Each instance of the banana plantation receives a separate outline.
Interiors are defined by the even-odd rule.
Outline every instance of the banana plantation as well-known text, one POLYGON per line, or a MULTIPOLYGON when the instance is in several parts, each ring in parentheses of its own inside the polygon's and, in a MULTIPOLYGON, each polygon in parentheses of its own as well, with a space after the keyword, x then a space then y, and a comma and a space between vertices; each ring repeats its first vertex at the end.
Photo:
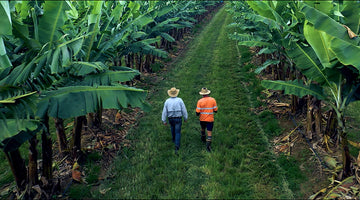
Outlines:
POLYGON ((360 140, 359 136, 360 108, 360 1, 133 1, 0 1, 0 157, 0 198, 12 199, 106 199, 123 198, 181 199, 200 198, 205 199, 360 198, 360 140), (179 96, 183 99, 189 114, 187 122, 182 124, 180 154, 174 154, 169 127, 161 124, 161 112, 170 87, 180 88, 179 96), (195 110, 201 87, 207 87, 212 91, 210 95, 216 99, 219 109, 215 115, 212 152, 207 152, 200 139, 200 125, 195 110))

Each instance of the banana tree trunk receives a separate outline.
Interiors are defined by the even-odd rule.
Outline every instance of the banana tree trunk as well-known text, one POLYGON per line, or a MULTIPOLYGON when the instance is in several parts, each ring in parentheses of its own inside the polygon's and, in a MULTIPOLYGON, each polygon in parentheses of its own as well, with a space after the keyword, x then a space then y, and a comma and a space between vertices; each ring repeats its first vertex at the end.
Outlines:
POLYGON ((77 155, 77 152, 81 150, 81 135, 83 124, 86 119, 86 117, 84 116, 80 116, 75 118, 73 133, 72 142, 72 148, 74 155, 77 155))
POLYGON ((313 114, 314 116, 314 126, 315 124, 314 130, 316 138, 320 137, 322 132, 322 121, 321 104, 321 100, 315 99, 314 106, 313 114))
POLYGON ((22 191, 25 189, 26 181, 26 176, 27 178, 25 163, 21 156, 19 149, 18 149, 11 152, 5 152, 6 157, 8 161, 14 177, 15 179, 16 184, 18 188, 18 190, 22 191))
POLYGON ((67 148, 67 141, 65 131, 64 124, 64 120, 59 118, 54 118, 56 131, 58 144, 59 152, 60 153, 62 154, 67 148))
POLYGON ((135 69, 139 70, 138 71, 142 73, 143 72, 142 65, 142 55, 139 53, 135 53, 135 58, 134 56, 135 64, 135 69))
POLYGON ((151 62, 151 55, 147 54, 145 57, 144 71, 145 70, 147 72, 151 72, 151 66, 150 68, 151 62))
POLYGON ((102 110, 103 110, 100 106, 100 109, 99 107, 96 113, 95 112, 94 124, 96 127, 100 128, 102 124, 102 110))
MULTIPOLYGON (((295 95, 291 95, 291 110, 292 114, 294 114, 295 115, 298 111, 300 107, 299 102, 299 97, 295 95)), ((289 79, 291 80, 295 80, 296 78, 296 70, 291 70, 290 66, 288 69, 289 73, 289 79)))
POLYGON ((343 174, 342 179, 346 179, 345 178, 350 176, 353 174, 351 168, 351 159, 349 151, 347 136, 347 134, 345 130, 345 122, 343 117, 340 113, 340 116, 338 116, 338 123, 340 132, 341 142, 342 153, 343 163, 343 174))
POLYGON ((298 96, 294 95, 291 95, 291 110, 292 114, 296 114, 297 111, 299 106, 299 100, 298 96))
POLYGON ((42 164, 43 169, 42 170, 43 174, 42 174, 47 180, 51 180, 52 178, 52 142, 49 131, 49 118, 47 115, 43 120, 43 122, 46 127, 42 132, 42 150, 43 166, 42 164))
POLYGON ((307 137, 311 140, 313 139, 313 133, 312 128, 314 119, 313 118, 312 111, 313 113, 312 96, 308 95, 307 95, 307 106, 306 129, 306 133, 307 137))
POLYGON ((31 188, 33 186, 38 184, 38 166, 37 164, 38 152, 36 148, 38 142, 36 136, 35 136, 29 140, 30 145, 29 150, 29 155, 28 174, 28 180, 29 188, 31 188))
POLYGON ((103 110, 100 106, 96 112, 97 113, 90 113, 87 115, 87 119, 83 122, 85 123, 86 121, 87 126, 90 128, 100 128, 102 124, 102 110, 103 110))
POLYGON ((130 59, 130 55, 125 55, 124 58, 125 64, 127 67, 131 67, 130 59))
POLYGON ((284 59, 285 61, 284 55, 283 57, 280 53, 279 58, 280 62, 281 61, 277 66, 278 66, 278 76, 279 80, 285 80, 286 73, 285 68, 285 64, 284 59))
POLYGON ((336 146, 338 145, 338 141, 337 126, 337 119, 336 112, 334 110, 330 110, 329 113, 326 125, 325 132, 324 134, 328 136, 334 140, 336 141, 336 146))
POLYGON ((95 125, 94 124, 95 118, 94 120, 95 116, 95 113, 88 113, 87 116, 87 125, 89 128, 93 128, 95 125))

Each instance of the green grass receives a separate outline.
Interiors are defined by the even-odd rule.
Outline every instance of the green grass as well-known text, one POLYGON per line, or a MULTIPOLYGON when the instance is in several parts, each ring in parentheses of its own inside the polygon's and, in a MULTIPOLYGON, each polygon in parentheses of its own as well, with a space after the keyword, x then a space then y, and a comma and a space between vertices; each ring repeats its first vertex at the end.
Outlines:
POLYGON ((175 60, 168 72, 163 74, 164 78, 161 82, 152 83, 154 92, 148 96, 153 109, 140 119, 139 126, 131 130, 127 138, 132 141, 132 146, 122 149, 109 172, 114 178, 105 180, 92 194, 94 198, 152 198, 175 199, 214 198, 256 199, 261 198, 290 198, 294 196, 288 187, 297 188, 292 185, 288 185, 285 176, 287 172, 280 167, 276 157, 271 151, 268 137, 279 134, 279 128, 276 121, 272 115, 264 113, 260 118, 250 112, 250 107, 260 105, 257 99, 262 89, 253 74, 247 72, 252 66, 245 66, 244 62, 249 60, 251 55, 246 49, 240 49, 244 52, 240 60, 236 46, 236 42, 228 39, 228 35, 231 31, 226 26, 232 20, 222 8, 204 29, 199 30, 198 34, 190 44, 186 53, 175 60), (180 89, 179 97, 183 99, 188 110, 189 118, 188 122, 183 124, 181 141, 180 156, 175 156, 169 128, 161 123, 161 113, 164 101, 168 98, 166 91, 174 86, 180 89), (216 115, 213 134, 213 152, 209 153, 205 151, 205 146, 200 140, 200 127, 195 112, 196 102, 201 97, 198 93, 201 87, 207 87, 212 91, 211 96, 217 100, 219 111, 216 115), (112 189, 105 194, 101 194, 97 191, 108 188, 112 189), (258 127, 262 122, 270 124, 263 127, 258 127), (250 83, 247 88, 242 87, 244 83, 250 83))

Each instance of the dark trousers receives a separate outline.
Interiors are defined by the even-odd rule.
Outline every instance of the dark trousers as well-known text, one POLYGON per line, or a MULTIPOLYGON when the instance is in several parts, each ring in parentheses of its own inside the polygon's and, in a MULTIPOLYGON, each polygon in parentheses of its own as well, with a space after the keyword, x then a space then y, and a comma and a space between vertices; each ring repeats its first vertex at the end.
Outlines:
POLYGON ((181 132, 182 118, 180 117, 177 118, 167 118, 169 119, 169 123, 171 128, 172 140, 175 144, 175 147, 179 150, 181 137, 181 132))

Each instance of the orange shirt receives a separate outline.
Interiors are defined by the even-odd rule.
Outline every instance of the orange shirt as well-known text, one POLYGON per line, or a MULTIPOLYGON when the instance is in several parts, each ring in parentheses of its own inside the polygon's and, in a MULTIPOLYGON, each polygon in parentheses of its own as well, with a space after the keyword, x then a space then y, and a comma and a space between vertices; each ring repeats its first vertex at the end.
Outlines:
POLYGON ((214 98, 206 96, 207 97, 204 97, 199 100, 198 99, 196 111, 198 113, 200 113, 200 121, 213 122, 214 120, 214 112, 218 110, 217 106, 216 101, 214 98))

